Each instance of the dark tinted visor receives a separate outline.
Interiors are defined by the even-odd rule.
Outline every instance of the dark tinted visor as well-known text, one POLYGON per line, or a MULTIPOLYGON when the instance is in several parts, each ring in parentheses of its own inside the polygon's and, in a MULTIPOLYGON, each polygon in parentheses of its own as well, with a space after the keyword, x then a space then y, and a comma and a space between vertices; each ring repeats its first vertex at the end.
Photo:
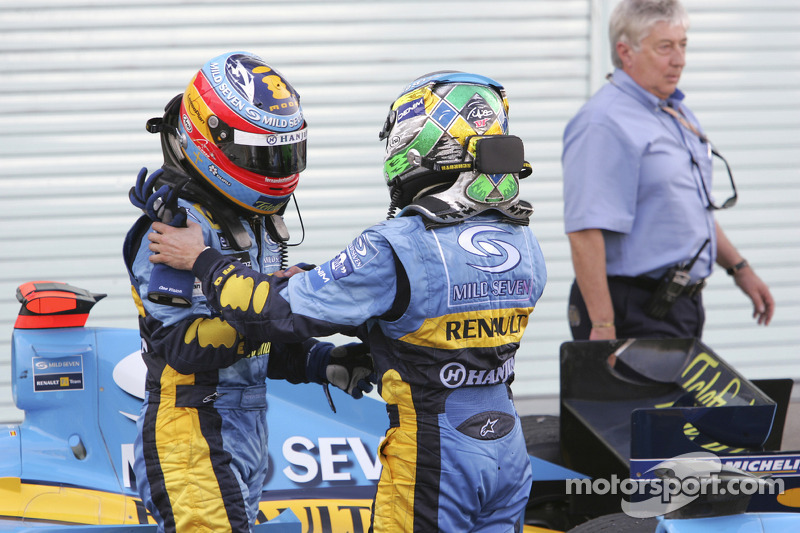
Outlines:
POLYGON ((264 134, 258 134, 232 129, 232 139, 217 142, 220 149, 231 162, 237 166, 260 175, 274 177, 284 177, 303 171, 306 166, 306 149, 307 129, 305 123, 302 129, 293 132, 264 134))

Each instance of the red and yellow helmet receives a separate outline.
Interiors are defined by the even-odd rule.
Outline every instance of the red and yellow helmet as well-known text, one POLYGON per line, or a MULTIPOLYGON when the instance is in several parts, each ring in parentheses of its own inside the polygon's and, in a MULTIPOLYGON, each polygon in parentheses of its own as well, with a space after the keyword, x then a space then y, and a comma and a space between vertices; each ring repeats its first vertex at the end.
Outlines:
POLYGON ((239 207, 258 214, 272 214, 281 210, 297 186, 300 172, 305 169, 307 129, 297 93, 281 74, 258 57, 247 52, 230 52, 209 60, 195 76, 183 94, 176 126, 178 134, 172 145, 181 164, 193 175, 199 175, 216 190, 239 207))

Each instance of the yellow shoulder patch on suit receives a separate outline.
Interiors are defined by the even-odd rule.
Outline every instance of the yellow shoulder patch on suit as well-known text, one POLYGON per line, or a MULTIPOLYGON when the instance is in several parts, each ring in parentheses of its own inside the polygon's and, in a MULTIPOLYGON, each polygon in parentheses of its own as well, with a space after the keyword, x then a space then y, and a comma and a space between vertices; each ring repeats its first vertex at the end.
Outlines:
POLYGON ((270 287, 269 283, 262 281, 255 289, 252 301, 253 310, 257 313, 261 313, 266 303, 266 300, 269 293, 270 287))
POLYGON ((235 309, 248 310, 253 296, 254 281, 252 278, 233 275, 225 280, 220 295, 220 304, 224 307, 228 307, 235 309))
POLYGON ((211 346, 215 347, 224 346, 228 348, 233 347, 238 338, 238 334, 235 329, 226 322, 219 318, 207 319, 209 318, 199 318, 193 322, 187 329, 185 334, 184 341, 187 345, 195 342, 202 347, 211 346))

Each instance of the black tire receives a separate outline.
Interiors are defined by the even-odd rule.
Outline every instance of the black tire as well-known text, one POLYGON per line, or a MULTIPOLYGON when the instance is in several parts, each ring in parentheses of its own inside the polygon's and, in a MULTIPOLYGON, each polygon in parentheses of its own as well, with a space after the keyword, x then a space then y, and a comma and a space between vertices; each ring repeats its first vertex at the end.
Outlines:
POLYGON ((552 463, 563 466, 560 449, 560 421, 558 416, 546 415, 530 415, 521 417, 521 423, 524 437, 526 442, 527 450, 529 454, 552 463))
POLYGON ((655 518, 634 518, 629 516, 624 513, 616 513, 598 517, 583 523, 573 528, 568 530, 568 533, 653 533, 656 529, 659 521, 655 518))
MULTIPOLYGON (((546 481, 542 482, 534 482, 525 515, 525 524, 560 531, 565 531, 583 517, 572 517, 569 512, 569 503, 564 494, 564 483, 557 481, 546 481)), ((560 420, 558 416, 546 415, 530 415, 521 417, 521 423, 528 454, 548 462, 558 465, 563 466, 560 448, 560 420)))

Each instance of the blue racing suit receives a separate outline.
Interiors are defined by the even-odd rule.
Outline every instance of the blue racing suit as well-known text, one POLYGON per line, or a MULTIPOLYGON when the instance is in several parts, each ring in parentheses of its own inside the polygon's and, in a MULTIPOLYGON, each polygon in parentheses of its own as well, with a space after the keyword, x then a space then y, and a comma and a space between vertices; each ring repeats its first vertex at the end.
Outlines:
POLYGON ((367 229, 336 257, 313 270, 285 279, 272 279, 230 261, 217 251, 207 249, 198 258, 193 268, 211 305, 220 310, 224 318, 247 336, 265 336, 289 342, 307 337, 338 333, 367 335, 379 380, 379 392, 387 404, 389 427, 379 450, 383 468, 373 509, 373 529, 380 532, 481 531, 512 531, 520 523, 531 487, 530 462, 509 387, 514 375, 515 352, 546 281, 546 270, 539 244, 528 226, 509 223, 495 214, 482 214, 455 225, 426 228, 426 219, 417 215, 392 219, 367 229))
MULTIPOLYGON (((145 398, 138 422, 134 468, 137 490, 162 531, 249 532, 255 522, 268 467, 266 408, 266 378, 283 378, 295 383, 306 382, 306 360, 311 352, 331 348, 332 344, 302 339, 290 344, 264 342, 265 336, 245 338, 208 305, 197 281, 192 295, 190 307, 177 307, 150 302, 146 296, 153 268, 146 233, 150 231, 150 220, 143 216, 129 232, 124 254, 131 278, 133 295, 139 314, 139 325, 142 338, 142 355, 147 367, 145 398)), ((249 249, 237 252, 207 209, 180 199, 177 205, 186 209, 189 218, 201 225, 206 244, 227 258, 238 261, 265 275, 280 269, 281 257, 279 246, 266 234, 263 217, 239 221, 253 243, 249 249)))

